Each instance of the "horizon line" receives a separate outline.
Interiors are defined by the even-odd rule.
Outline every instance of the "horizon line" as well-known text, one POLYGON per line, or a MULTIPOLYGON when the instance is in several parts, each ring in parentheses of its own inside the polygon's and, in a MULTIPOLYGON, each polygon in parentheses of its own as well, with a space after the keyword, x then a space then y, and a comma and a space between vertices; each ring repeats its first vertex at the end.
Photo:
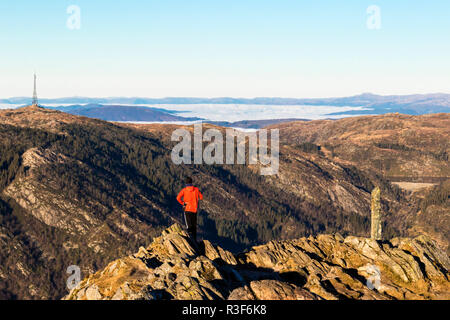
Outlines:
MULTIPOLYGON (((247 97, 219 96, 212 97, 200 96, 171 96, 159 97, 137 96, 80 96, 76 95, 70 96, 64 96, 49 98, 42 97, 38 100, 51 100, 64 99, 75 98, 98 99, 152 99, 156 100, 169 99, 240 99, 244 100, 267 99, 285 99, 308 100, 333 99, 356 97, 368 95, 383 97, 399 97, 416 96, 439 95, 450 95, 450 93, 440 92, 421 93, 399 94, 388 94, 386 95, 368 92, 364 92, 359 94, 339 96, 319 97, 302 97, 304 98, 296 97, 265 96, 247 97)), ((0 100, 21 99, 31 99, 33 96, 15 96, 7 98, 0 98, 0 100)))

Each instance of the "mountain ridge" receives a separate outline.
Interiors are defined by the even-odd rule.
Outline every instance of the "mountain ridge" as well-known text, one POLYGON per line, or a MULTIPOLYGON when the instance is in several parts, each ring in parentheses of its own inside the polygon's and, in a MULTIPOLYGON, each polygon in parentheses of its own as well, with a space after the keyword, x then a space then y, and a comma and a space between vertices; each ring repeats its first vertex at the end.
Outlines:
POLYGON ((380 300, 403 299, 448 299, 450 295, 450 285, 449 276, 450 260, 429 238, 422 236, 414 239, 398 238, 383 242, 351 236, 344 238, 340 235, 327 235, 282 241, 275 241, 252 248, 245 252, 235 255, 205 240, 195 246, 182 228, 175 224, 165 230, 146 248, 142 247, 133 255, 115 260, 96 273, 86 277, 63 299, 70 300, 223 300, 316 300, 360 299, 380 300))
MULTIPOLYGON (((381 114, 393 112, 399 112, 414 115, 444 112, 450 112, 450 94, 439 93, 431 94, 391 95, 379 95, 367 93, 348 97, 324 98, 278 98, 274 97, 256 98, 232 98, 228 97, 218 98, 201 98, 179 97, 157 98, 129 98, 121 97, 99 98, 74 97, 68 98, 44 99, 40 99, 40 103, 65 104, 95 103, 100 104, 129 104, 133 105, 146 104, 242 104, 265 105, 306 105, 313 106, 318 105, 341 106, 355 106, 368 108, 371 110, 364 110, 341 112, 334 113, 329 115, 377 114, 381 114)), ((0 99, 0 103, 11 104, 28 104, 31 98, 10 98, 8 99, 0 99)))
MULTIPOLYGON (((103 98, 87 97, 81 97, 45 98, 39 100, 44 103, 131 103, 135 104, 158 103, 164 104, 179 103, 195 104, 196 103, 214 103, 267 104, 280 104, 323 103, 323 101, 330 101, 335 103, 347 101, 358 101, 373 102, 375 100, 382 100, 386 101, 395 100, 405 100, 410 102, 416 100, 421 100, 429 98, 440 99, 446 100, 450 99, 450 94, 442 93, 419 94, 399 95, 381 95, 369 93, 363 93, 363 94, 341 97, 317 98, 292 98, 270 97, 241 98, 225 97, 208 98, 194 97, 174 97, 156 98, 134 97, 107 97, 103 98)), ((12 97, 5 99, 0 99, 0 103, 29 103, 30 97, 12 97)))

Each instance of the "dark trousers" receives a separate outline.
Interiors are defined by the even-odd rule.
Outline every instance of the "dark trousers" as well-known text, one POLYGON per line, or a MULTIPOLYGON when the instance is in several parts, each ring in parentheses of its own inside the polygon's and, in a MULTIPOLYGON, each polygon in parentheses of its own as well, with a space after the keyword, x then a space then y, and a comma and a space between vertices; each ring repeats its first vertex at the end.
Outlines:
POLYGON ((196 241, 197 231, 197 213, 195 212, 184 211, 185 217, 185 222, 187 227, 187 231, 190 237, 195 241, 196 241))

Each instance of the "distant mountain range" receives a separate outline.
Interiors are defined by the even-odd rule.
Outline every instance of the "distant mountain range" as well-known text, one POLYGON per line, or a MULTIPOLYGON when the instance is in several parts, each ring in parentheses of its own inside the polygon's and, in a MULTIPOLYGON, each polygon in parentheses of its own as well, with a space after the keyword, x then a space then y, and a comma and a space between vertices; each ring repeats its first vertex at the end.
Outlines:
MULTIPOLYGON (((441 94, 443 93, 429 94, 399 95, 382 96, 369 93, 363 94, 349 97, 327 98, 307 99, 266 97, 254 98, 250 99, 246 98, 231 98, 229 97, 215 98, 178 97, 156 98, 122 97, 94 98, 82 97, 72 97, 52 99, 40 99, 40 104, 106 104, 110 105, 117 104, 135 105, 162 104, 241 104, 264 105, 313 105, 346 106, 363 106, 374 110, 366 110, 365 113, 378 114, 393 112, 399 112, 413 115, 431 113, 450 112, 450 94, 441 94)), ((15 97, 7 99, 0 99, 0 103, 7 104, 30 104, 31 98, 27 97, 15 97)), ((348 111, 344 114, 352 114, 357 111, 348 111)), ((359 110, 357 114, 362 114, 359 110)))
MULTIPOLYGON (((278 98, 256 98, 252 99, 236 98, 163 98, 159 99, 147 98, 126 98, 122 97, 104 98, 73 97, 53 99, 40 99, 40 105, 46 108, 61 111, 75 115, 83 116, 108 121, 141 122, 182 122, 202 120, 205 122, 221 126, 251 129, 258 129, 266 126, 298 120, 307 120, 300 117, 286 117, 281 111, 279 118, 275 114, 270 118, 263 120, 254 120, 243 115, 238 121, 229 121, 225 119, 218 121, 209 120, 207 114, 194 117, 179 116, 180 111, 170 110, 170 105, 193 105, 197 104, 222 105, 241 105, 281 106, 287 106, 300 105, 314 107, 330 106, 335 107, 352 107, 358 110, 348 110, 349 108, 322 114, 330 119, 347 116, 366 115, 378 115, 392 113, 398 113, 410 115, 417 115, 441 113, 450 113, 450 94, 437 94, 394 96, 383 96, 366 93, 357 96, 338 98, 310 99, 278 98), (168 110, 157 105, 169 105, 168 110)), ((30 104, 30 98, 18 97, 19 98, 0 99, 0 104, 6 105, 11 104, 15 107, 30 104)))

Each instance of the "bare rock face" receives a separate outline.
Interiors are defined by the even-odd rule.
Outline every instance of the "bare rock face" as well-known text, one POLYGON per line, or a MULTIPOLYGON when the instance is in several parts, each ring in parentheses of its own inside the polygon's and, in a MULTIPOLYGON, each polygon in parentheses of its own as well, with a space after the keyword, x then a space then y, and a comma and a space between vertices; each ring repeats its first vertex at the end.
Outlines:
POLYGON ((271 242, 263 246, 256 247, 241 256, 241 263, 249 263, 261 268, 267 268, 277 271, 282 275, 287 273, 302 275, 305 281, 304 288, 325 299, 338 299, 342 298, 359 299, 441 299, 450 297, 450 286, 448 270, 449 259, 429 238, 422 236, 415 239, 394 239, 390 242, 383 243, 371 239, 354 237, 343 238, 338 236, 320 235, 316 237, 302 238, 297 240, 278 242, 271 242))
POLYGON ((64 164, 77 169, 72 169, 77 172, 83 172, 87 175, 93 176, 95 170, 90 166, 74 158, 56 152, 49 148, 29 148, 22 156, 22 165, 27 170, 22 174, 18 174, 10 184, 0 192, 4 196, 12 199, 28 213, 45 225, 61 230, 75 237, 81 235, 87 240, 87 246, 97 253, 101 253, 116 248, 111 248, 113 241, 121 242, 121 234, 126 234, 126 238, 135 237, 142 239, 146 236, 141 226, 142 222, 132 217, 120 208, 112 208, 108 214, 108 222, 113 223, 113 229, 106 222, 106 218, 98 214, 98 208, 107 208, 94 198, 85 194, 83 203, 79 199, 70 197, 65 193, 60 191, 59 177, 51 173, 55 166, 64 164))
MULTIPOLYGON (((35 217, 39 220, 50 226, 66 230, 75 234, 86 234, 90 225, 96 225, 100 224, 91 213, 90 215, 86 210, 81 210, 75 201, 68 201, 64 195, 59 195, 51 189, 52 184, 48 182, 44 183, 35 178, 36 172, 41 167, 45 167, 52 163, 58 163, 75 162, 75 160, 63 155, 55 153, 47 149, 33 148, 26 151, 22 156, 23 166, 28 168, 27 174, 17 178, 2 192, 7 196, 11 197, 20 205, 31 213, 35 217)), ((79 165, 84 169, 83 165, 79 165)))
POLYGON ((64 299, 106 300, 141 299, 151 300, 160 299, 205 300, 225 299, 234 300, 305 300, 328 299, 450 299, 449 258, 429 238, 422 236, 414 239, 396 238, 387 243, 365 238, 351 237, 344 238, 339 235, 327 235, 284 241, 273 241, 235 256, 231 253, 213 245, 206 240, 199 244, 192 243, 185 231, 177 223, 167 229, 146 248, 141 247, 136 254, 112 262, 107 267, 83 280, 64 299))
POLYGON ((317 300, 318 298, 316 295, 306 290, 302 289, 297 286, 283 282, 275 280, 262 280, 258 281, 253 281, 249 284, 252 291, 255 295, 258 300, 317 300))
POLYGON ((276 280, 260 280, 250 282, 249 286, 241 287, 233 290, 227 300, 318 300, 320 297, 310 292, 295 285, 276 280))

